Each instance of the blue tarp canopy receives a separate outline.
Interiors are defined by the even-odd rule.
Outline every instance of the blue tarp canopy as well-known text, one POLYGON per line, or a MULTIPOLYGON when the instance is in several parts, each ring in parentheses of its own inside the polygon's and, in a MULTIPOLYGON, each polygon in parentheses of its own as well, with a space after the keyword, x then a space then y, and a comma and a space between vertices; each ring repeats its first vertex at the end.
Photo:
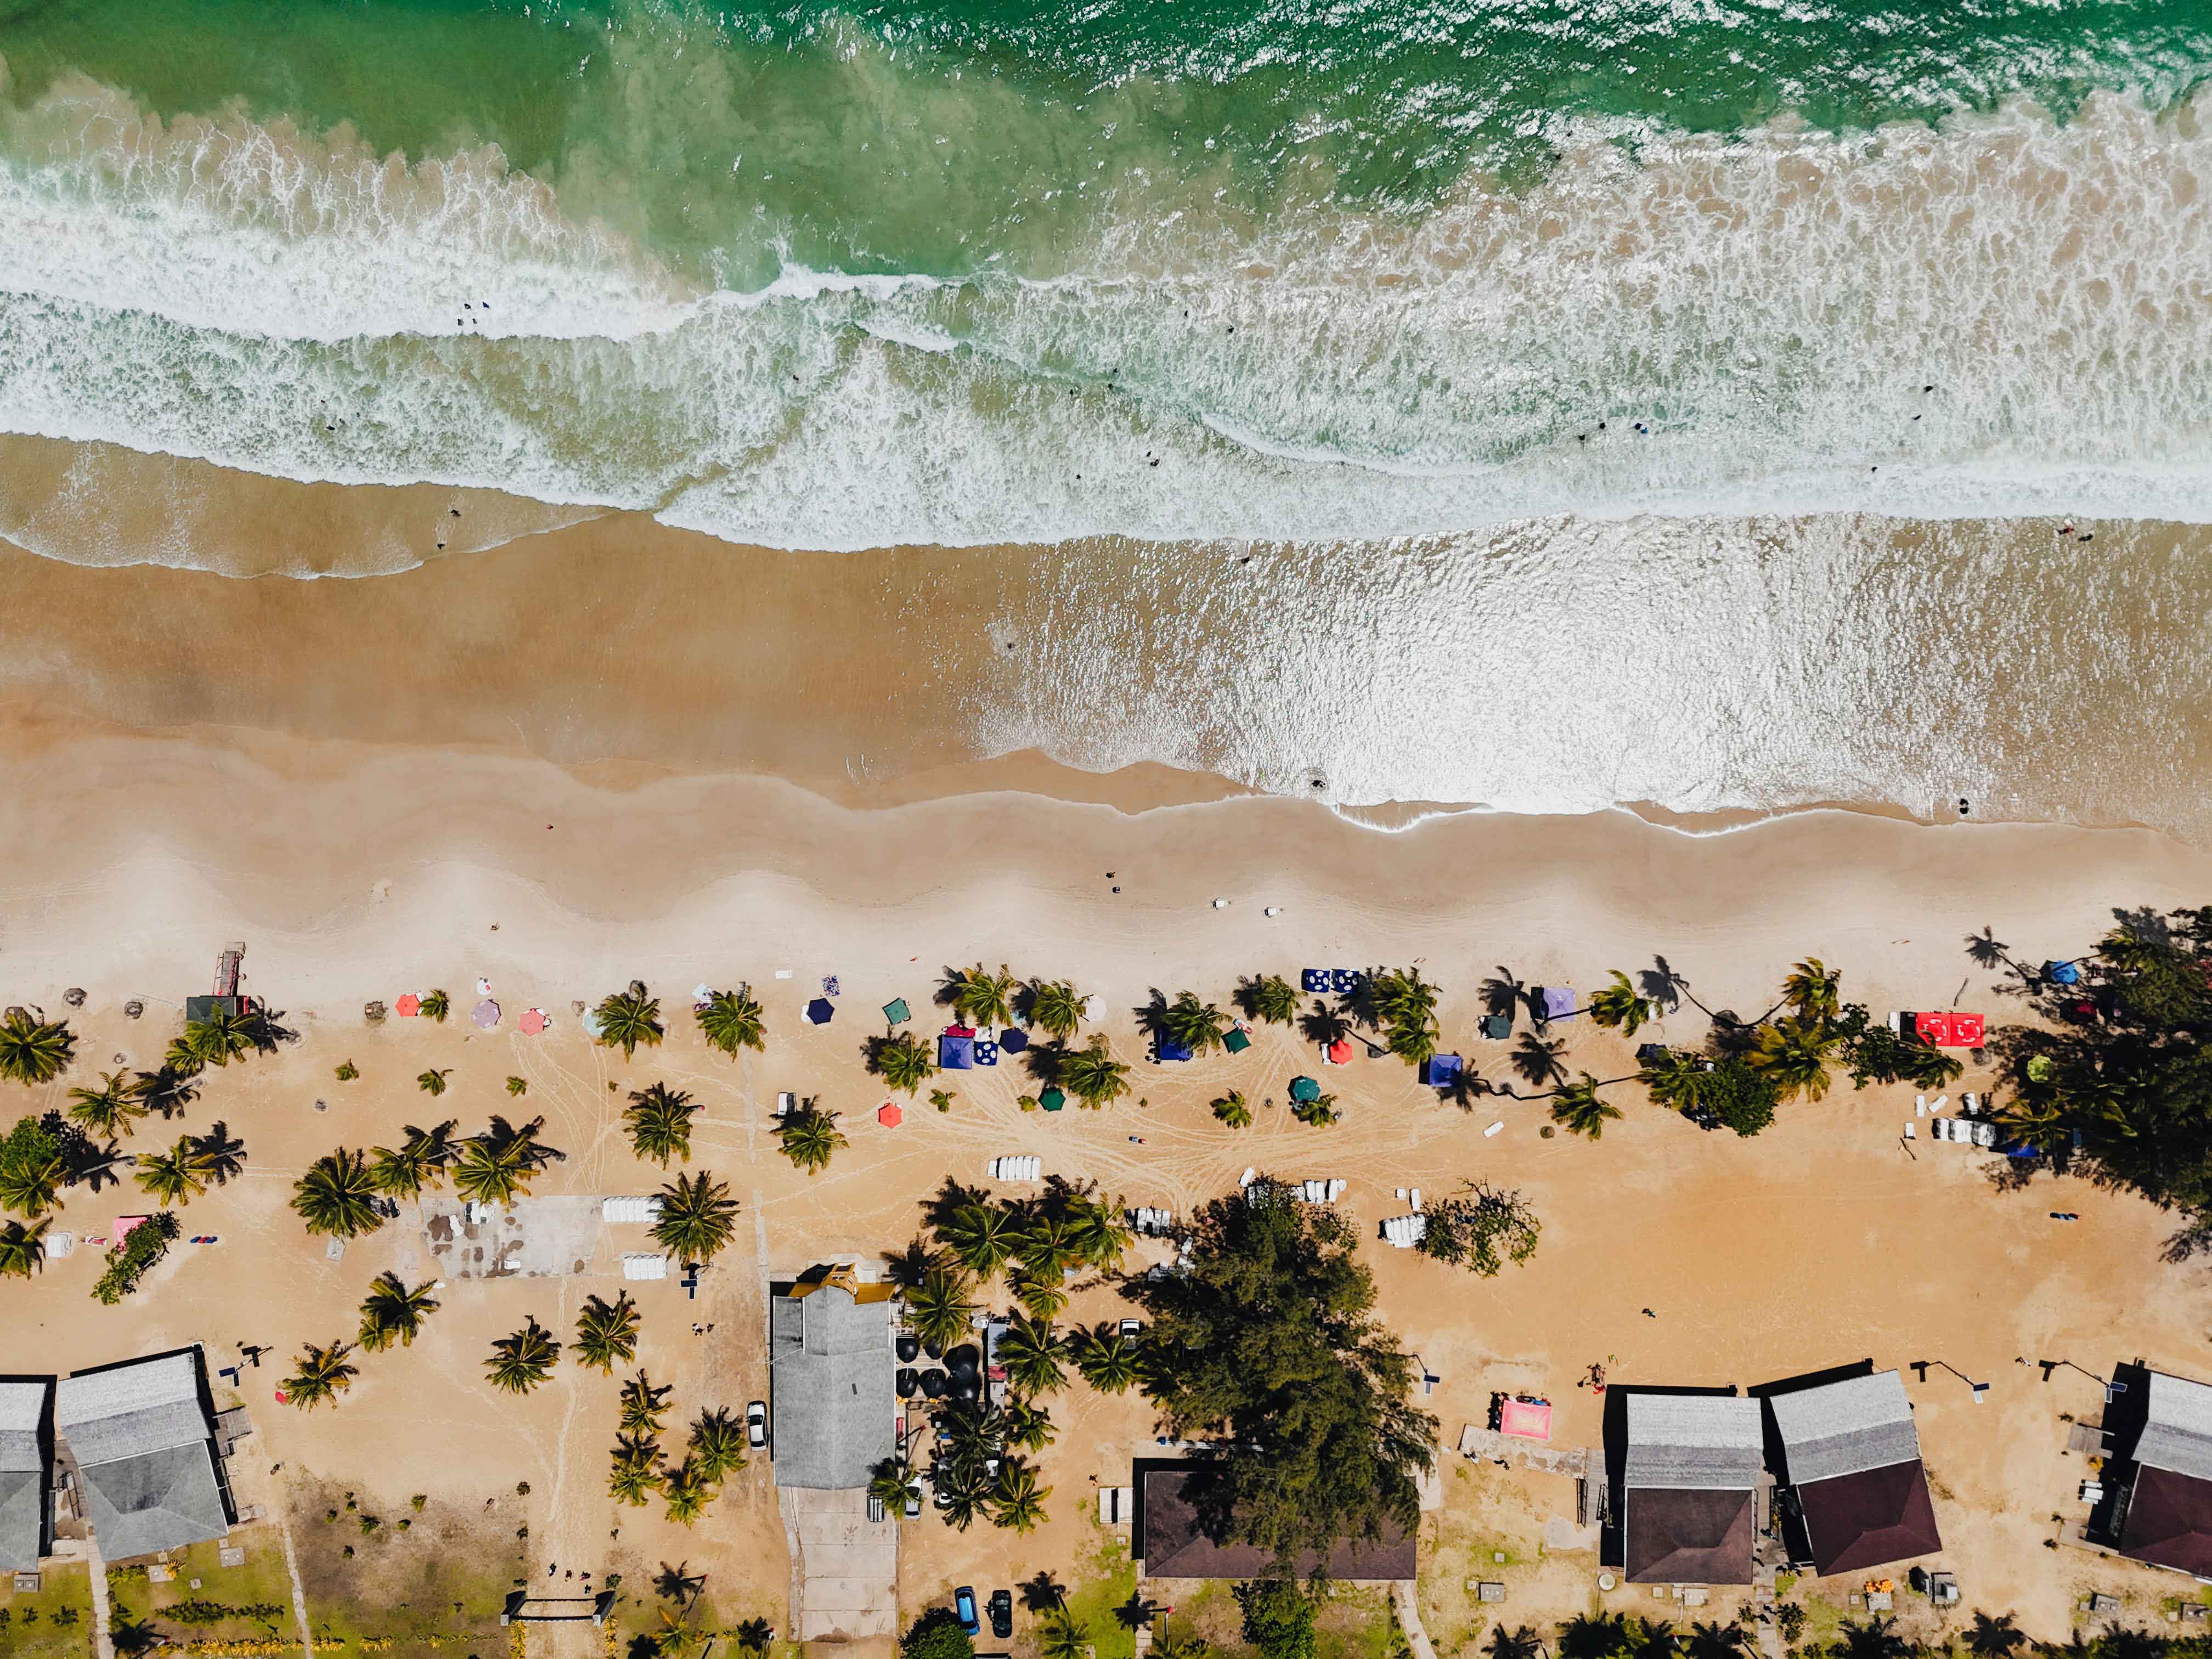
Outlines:
POLYGON ((1164 1036, 1157 1040, 1156 1058, 1160 1063, 1189 1061, 1193 1057, 1193 1051, 1182 1044, 1164 1036))
POLYGON ((2044 970, 2045 975, 2051 983, 2063 986, 2073 986, 2080 981, 2081 973, 2078 964, 2071 961, 2045 963, 2044 970))
POLYGON ((828 1024, 834 1018, 835 1006, 825 998, 816 998, 808 1004, 805 1012, 805 1017, 809 1023, 817 1025, 828 1024))
POLYGON ((939 1040, 939 1064, 941 1068, 948 1070, 972 1069, 974 1062, 974 1039, 969 1037, 941 1036, 939 1040))
POLYGON ((1424 1081, 1431 1086, 1441 1089, 1451 1088, 1457 1082, 1463 1067, 1463 1058, 1456 1054, 1443 1054, 1431 1056, 1424 1065, 1424 1081))

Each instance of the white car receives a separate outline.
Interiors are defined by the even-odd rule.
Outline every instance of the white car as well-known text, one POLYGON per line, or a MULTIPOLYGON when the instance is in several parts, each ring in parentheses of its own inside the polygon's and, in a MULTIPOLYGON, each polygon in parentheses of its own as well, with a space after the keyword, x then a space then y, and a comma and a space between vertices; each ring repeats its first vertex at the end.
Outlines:
POLYGON ((747 1439, 749 1446, 754 1449, 764 1448, 768 1443, 768 1414, 765 1401, 755 1399, 747 1405, 745 1414, 747 1439))

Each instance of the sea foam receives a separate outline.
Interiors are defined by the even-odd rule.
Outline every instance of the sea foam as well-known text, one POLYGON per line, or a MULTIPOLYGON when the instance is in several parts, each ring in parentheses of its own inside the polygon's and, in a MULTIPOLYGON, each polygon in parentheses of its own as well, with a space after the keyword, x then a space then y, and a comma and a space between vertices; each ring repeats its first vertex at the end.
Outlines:
POLYGON ((416 163, 374 156, 350 136, 258 127, 238 115, 159 125, 106 89, 72 81, 9 115, 0 137, 0 428, 195 457, 296 479, 489 485, 554 502, 635 507, 738 542, 832 550, 911 543, 1048 542, 1079 537, 1337 538, 1430 535, 1551 515, 1870 513, 1924 519, 2069 513, 2203 521, 2212 514, 2212 301, 2206 96, 2164 115, 2104 96, 2063 126, 2027 106, 1848 137, 1775 127, 1736 138, 1650 138, 1632 149, 1592 127, 1535 187, 1510 192, 1473 179, 1423 212, 1321 208, 1251 221, 1148 215, 1125 189, 1099 212, 1088 251, 1042 278, 988 262, 971 274, 818 272, 793 266, 760 291, 701 293, 611 229, 564 218, 557 192, 483 149, 416 163))

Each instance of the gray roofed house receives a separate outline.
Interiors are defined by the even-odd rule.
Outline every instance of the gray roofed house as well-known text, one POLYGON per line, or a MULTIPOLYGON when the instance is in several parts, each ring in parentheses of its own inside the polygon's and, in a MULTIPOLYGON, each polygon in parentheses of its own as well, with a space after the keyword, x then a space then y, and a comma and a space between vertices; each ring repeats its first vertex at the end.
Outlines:
POLYGON ((1624 1484, 1632 1487, 1675 1489, 1747 1489, 1756 1486, 1763 1460, 1762 1415, 1757 1400, 1724 1395, 1636 1394, 1627 1396, 1624 1484))
POLYGON ((896 1406, 890 1317, 891 1286, 861 1282, 850 1268, 840 1267, 775 1288, 770 1300, 771 1455, 778 1486, 842 1490, 866 1487, 874 1465, 894 1455, 896 1406))
POLYGON ((35 1571, 47 1542, 49 1530, 46 1502, 50 1446, 46 1436, 47 1402, 52 1386, 50 1378, 11 1378, 0 1381, 0 1572, 35 1571))
POLYGON ((2159 1372, 2148 1372, 2147 1416, 2132 1455, 2135 1462, 2201 1480, 2212 1480, 2212 1386, 2159 1372))
POLYGON ((1767 1400, 1783 1445, 1789 1480, 1799 1486, 1919 1459, 1920 1445, 1899 1374, 1891 1370, 1771 1396, 1767 1400))
POLYGON ((103 1556, 112 1562, 220 1537, 229 1532, 230 1513, 216 1466, 213 1436, 197 1349, 188 1349, 74 1375, 58 1382, 55 1425, 77 1468, 84 1506, 103 1556))

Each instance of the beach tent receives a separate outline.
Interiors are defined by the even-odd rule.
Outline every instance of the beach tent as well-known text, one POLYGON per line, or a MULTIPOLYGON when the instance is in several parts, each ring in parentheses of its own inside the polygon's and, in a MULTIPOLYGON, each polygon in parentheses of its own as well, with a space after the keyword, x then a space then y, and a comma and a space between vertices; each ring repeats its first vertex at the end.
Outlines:
POLYGON ((1550 1441, 1553 1408, 1550 1404, 1510 1399, 1503 1403, 1500 1413, 1500 1433, 1542 1443, 1550 1441))
POLYGON ((1353 1052, 1351 1043, 1346 1039, 1340 1038, 1328 1045, 1325 1053, 1329 1062, 1335 1065, 1347 1064, 1352 1060, 1353 1052))
POLYGON ((1297 1102, 1310 1103, 1319 1099, 1322 1091, 1317 1080, 1309 1076, 1300 1076, 1294 1079, 1289 1085, 1289 1093, 1291 1099, 1297 1102))
POLYGON ((1980 1013, 1928 1012, 1913 1014, 1916 1034, 1921 1042, 1930 1046, 1980 1047, 1984 1041, 1985 1018, 1980 1013))
POLYGON ((827 999, 817 997, 807 1004, 804 1015, 809 1024, 819 1026, 829 1024, 834 1017, 834 1006, 827 999))
POLYGON ((1065 1093, 1057 1087, 1047 1087, 1039 1097, 1039 1103, 1042 1109, 1048 1112, 1058 1112, 1064 1109, 1066 1102, 1065 1093))
POLYGON ((1486 1015, 1479 1023, 1480 1034, 1486 1040, 1503 1041, 1510 1037, 1512 1026, 1511 1016, 1504 1014, 1486 1015))
POLYGON ((491 1030, 498 1024, 501 1016, 501 1008, 496 1001, 487 998, 478 1002, 472 1011, 471 1018, 476 1026, 483 1030, 491 1030))
POLYGON ((955 1036, 947 1035, 939 1038, 938 1064, 944 1070, 964 1070, 972 1068, 974 1062, 974 1039, 970 1036, 955 1036))
POLYGON ((908 1003, 902 999, 896 999, 884 1006, 883 1012, 888 1024, 894 1026, 906 1023, 910 1019, 911 1014, 908 1003))
POLYGON ((876 1115, 878 1123, 885 1127, 898 1127, 902 1121, 902 1109, 895 1103, 887 1102, 878 1109, 876 1115))
POLYGON ((420 998, 411 992, 399 996, 394 1005, 394 1012, 400 1017, 410 1018, 418 1016, 420 1010, 420 998))
POLYGON ((1244 1052, 1251 1046, 1251 1039, 1246 1032, 1240 1029, 1232 1029, 1224 1035, 1223 1046, 1227 1053, 1235 1054, 1244 1052))
POLYGON ((1455 1054, 1439 1054, 1432 1056, 1424 1064, 1422 1079, 1431 1086, 1442 1090, 1452 1088, 1457 1082, 1463 1069, 1462 1057, 1455 1054))
POLYGON ((1540 996, 1546 1021, 1563 1019, 1577 1013, 1575 994, 1571 987, 1547 987, 1540 988, 1540 996))

